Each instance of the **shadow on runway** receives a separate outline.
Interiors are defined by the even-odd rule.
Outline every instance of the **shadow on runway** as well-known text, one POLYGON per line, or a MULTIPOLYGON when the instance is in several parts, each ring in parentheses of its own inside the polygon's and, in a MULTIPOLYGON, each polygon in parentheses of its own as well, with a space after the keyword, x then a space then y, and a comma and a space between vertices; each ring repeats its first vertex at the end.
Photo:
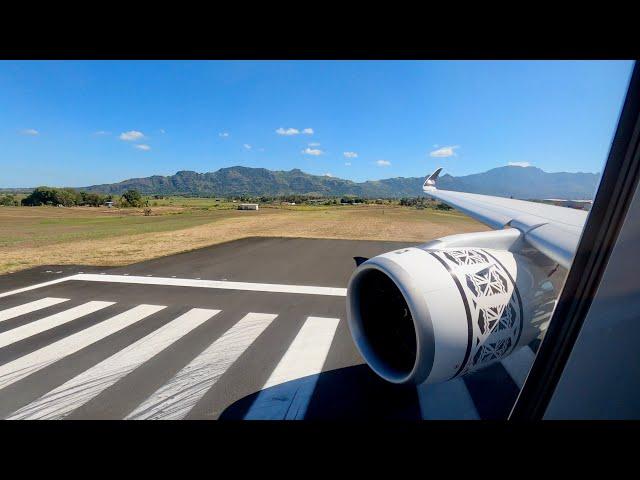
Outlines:
POLYGON ((219 418, 221 420, 240 420, 244 419, 267 420, 300 419, 311 420, 342 420, 397 419, 416 420, 421 419, 420 408, 416 388, 412 386, 395 385, 380 379, 366 364, 333 370, 298 379, 271 387, 242 398, 225 409, 219 418))

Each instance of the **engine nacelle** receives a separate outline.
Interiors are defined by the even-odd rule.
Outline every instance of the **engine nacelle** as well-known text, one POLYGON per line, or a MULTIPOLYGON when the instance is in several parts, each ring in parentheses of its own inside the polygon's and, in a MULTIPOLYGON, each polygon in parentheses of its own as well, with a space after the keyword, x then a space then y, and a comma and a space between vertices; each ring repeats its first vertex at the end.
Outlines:
POLYGON ((356 269, 348 285, 347 302, 348 323, 356 346, 367 363, 381 377, 393 383, 436 383, 464 375, 498 361, 534 339, 546 326, 557 297, 557 289, 548 278, 548 271, 536 266, 528 257, 505 250, 465 247, 429 249, 411 247, 389 252, 367 260, 356 269))

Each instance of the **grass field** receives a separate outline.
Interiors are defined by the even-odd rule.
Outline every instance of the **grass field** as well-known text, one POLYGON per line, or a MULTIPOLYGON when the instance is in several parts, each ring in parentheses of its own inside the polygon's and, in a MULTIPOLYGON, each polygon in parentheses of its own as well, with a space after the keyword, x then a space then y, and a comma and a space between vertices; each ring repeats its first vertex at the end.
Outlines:
POLYGON ((260 211, 237 211, 236 204, 208 199, 170 197, 157 201, 150 216, 143 216, 143 209, 117 209, 82 207, 65 208, 47 207, 0 207, 0 274, 43 265, 75 264, 109 266, 124 265, 250 236, 269 236, 409 241, 426 241, 441 236, 472 231, 487 230, 484 226, 457 212, 384 205, 330 206, 261 206, 260 211))

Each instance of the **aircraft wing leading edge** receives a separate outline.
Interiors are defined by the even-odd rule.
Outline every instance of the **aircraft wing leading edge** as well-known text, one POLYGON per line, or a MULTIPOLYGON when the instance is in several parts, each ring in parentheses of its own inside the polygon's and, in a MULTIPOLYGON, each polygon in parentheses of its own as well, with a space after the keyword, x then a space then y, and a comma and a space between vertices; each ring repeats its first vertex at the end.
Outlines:
POLYGON ((569 268, 576 250, 588 212, 570 208, 507 198, 436 189, 436 181, 442 169, 441 167, 425 179, 423 190, 426 195, 439 200, 485 224, 495 229, 513 227, 520 231, 525 241, 565 268, 569 268))

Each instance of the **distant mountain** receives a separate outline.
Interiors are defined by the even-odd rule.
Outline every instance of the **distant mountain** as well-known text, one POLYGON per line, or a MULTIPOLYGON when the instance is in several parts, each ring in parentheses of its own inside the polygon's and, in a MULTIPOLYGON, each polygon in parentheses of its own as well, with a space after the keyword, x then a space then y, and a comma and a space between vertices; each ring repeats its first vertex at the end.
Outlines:
MULTIPOLYGON (((311 175, 296 169, 288 171, 272 171, 267 169, 236 166, 220 169, 215 172, 199 173, 192 171, 180 171, 170 176, 155 176, 131 179, 117 183, 97 185, 82 188, 79 190, 108 194, 120 194, 129 189, 135 189, 144 194, 180 194, 230 196, 246 194, 251 195, 263 195, 310 194, 329 196, 353 195, 372 198, 395 197, 414 197, 422 194, 423 177, 406 178, 402 177, 359 183, 334 177, 311 175)), ((526 199, 556 198, 567 199, 593 199, 600 174, 586 173, 548 173, 535 167, 504 166, 481 173, 458 177, 446 174, 440 177, 437 187, 444 189, 526 199)))
POLYGON ((440 177, 437 184, 438 188, 451 190, 524 199, 543 199, 547 198, 570 199, 593 199, 595 194, 600 174, 579 172, 575 173, 561 172, 549 173, 535 167, 506 166, 492 169, 487 172, 458 177, 447 175, 440 177))

